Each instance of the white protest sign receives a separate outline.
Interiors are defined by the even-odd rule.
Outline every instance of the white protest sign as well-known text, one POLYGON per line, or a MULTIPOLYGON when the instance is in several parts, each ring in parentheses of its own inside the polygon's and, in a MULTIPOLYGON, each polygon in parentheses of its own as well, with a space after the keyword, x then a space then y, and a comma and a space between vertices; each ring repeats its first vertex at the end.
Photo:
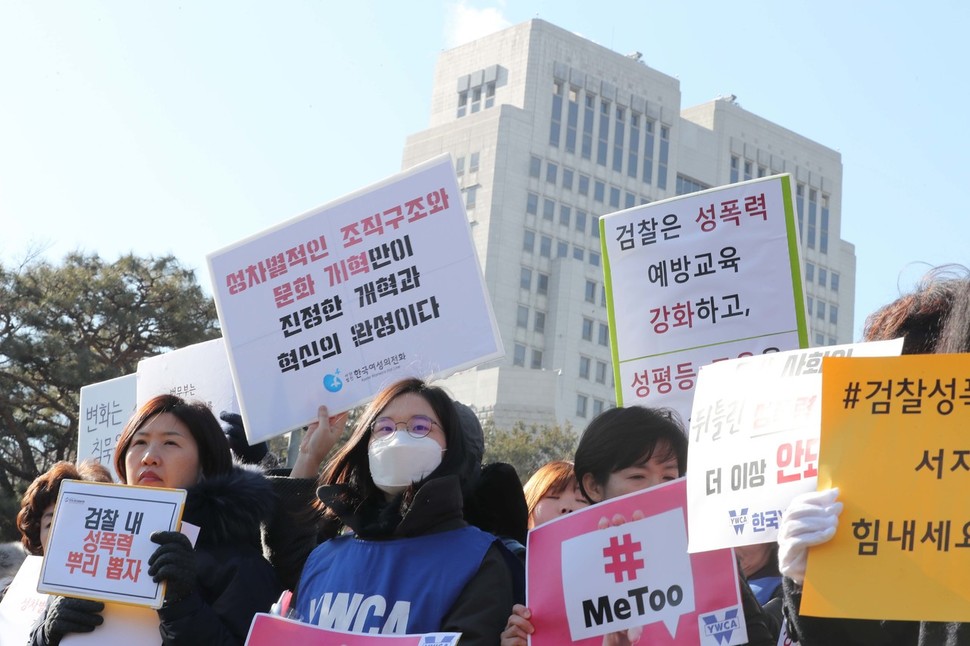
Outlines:
POLYGON ((782 514, 796 494, 816 490, 821 411, 822 358, 826 356, 899 356, 903 339, 798 350, 720 362, 702 367, 694 398, 689 434, 688 520, 691 552, 775 541, 782 514))
POLYGON ((41 556, 27 556, 7 590, 6 594, 0 602, 0 642, 14 644, 27 644, 29 640, 30 630, 33 625, 43 614, 48 595, 36 591, 43 560, 41 556))
POLYGON ((136 410, 137 375, 131 374, 102 382, 81 387, 80 395, 79 426, 77 457, 78 462, 88 459, 97 461, 110 470, 116 481, 120 479, 113 466, 114 450, 126 423, 136 410))
POLYGON ((780 175, 672 198, 604 216, 600 221, 612 352, 618 404, 674 407, 687 422, 698 368, 714 361, 805 347, 808 343, 790 175, 780 175))
POLYGON ((459 646, 461 634, 456 632, 399 635, 387 634, 369 634, 353 633, 328 629, 271 614, 257 613, 254 617, 245 645, 250 646, 276 646, 280 644, 299 644, 303 646, 459 646))
POLYGON ((137 368, 137 400, 139 406, 159 394, 171 394, 190 401, 197 400, 207 403, 217 417, 221 411, 240 412, 233 384, 224 339, 219 338, 189 346, 141 360, 137 368))
POLYGON ((151 532, 159 530, 175 530, 180 520, 186 492, 182 490, 95 483, 67 480, 60 484, 51 534, 46 551, 38 591, 49 593, 159 608, 162 603, 164 589, 147 575, 147 560, 159 546, 150 541, 151 532))
POLYGON ((649 613, 651 620, 663 622, 672 638, 676 635, 680 615, 694 612, 693 572, 687 552, 666 553, 662 558, 655 558, 647 548, 661 536, 684 545, 687 539, 682 510, 675 509, 600 532, 587 533, 562 543, 562 561, 571 565, 563 570, 563 585, 571 635, 574 640, 601 635, 602 631, 596 617, 607 610, 588 602, 590 598, 608 598, 616 593, 616 584, 636 580, 637 587, 626 594, 622 605, 631 607, 625 620, 617 610, 618 620, 611 625, 612 631, 623 630, 645 624, 643 615, 649 613), (602 564, 588 555, 601 553, 611 559, 606 577, 602 564))
POLYGON ((500 356, 503 352, 450 158, 444 155, 371 187, 324 206, 208 256, 210 277, 249 442, 256 442, 301 427, 315 419, 318 406, 326 403, 332 414, 366 401, 391 382, 413 375, 431 380, 500 356))
POLYGON ((114 603, 106 603, 102 613, 103 623, 90 633, 68 633, 60 642, 60 646, 120 646, 145 645, 158 643, 160 639, 159 626, 160 621, 157 612, 151 608, 114 603))

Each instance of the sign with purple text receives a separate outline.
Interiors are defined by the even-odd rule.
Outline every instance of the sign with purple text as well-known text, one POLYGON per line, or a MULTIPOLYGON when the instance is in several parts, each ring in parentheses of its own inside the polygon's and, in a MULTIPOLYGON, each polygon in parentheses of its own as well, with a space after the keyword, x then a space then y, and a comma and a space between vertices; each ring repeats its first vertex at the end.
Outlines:
POLYGON ((903 339, 884 341, 795 350, 709 364, 702 368, 694 397, 689 434, 689 461, 692 476, 687 478, 690 552, 776 541, 782 513, 797 494, 816 490, 822 401, 822 367, 824 357, 899 356, 903 339))
POLYGON ((79 423, 77 457, 78 464, 84 460, 93 460, 98 462, 109 470, 116 481, 120 479, 113 466, 114 451, 121 434, 130 417, 134 414, 136 408, 137 374, 131 374, 94 384, 83 386, 80 392, 79 423))
POLYGON ((738 584, 738 572, 733 550, 724 549, 695 554, 687 553, 686 482, 682 479, 594 505, 544 524, 529 533, 527 556, 527 602, 535 629, 530 641, 533 646, 572 644, 601 645, 604 635, 642 627, 642 643, 680 645, 726 646, 747 643, 747 633, 738 584), (602 522, 619 516, 627 521, 618 525, 602 522))
POLYGON ((67 480, 62 482, 59 489, 51 532, 37 589, 41 592, 157 608, 162 605, 164 586, 154 582, 148 574, 148 559, 159 546, 149 540, 151 533, 158 530, 175 531, 180 520, 186 492, 179 490, 67 480))
POLYGON ((208 256, 210 277, 245 427, 251 443, 299 428, 315 419, 318 406, 325 403, 333 414, 362 403, 393 382, 412 375, 431 380, 503 355, 503 351, 450 157, 441 156, 373 186, 312 211, 208 256))
POLYGON ((343 632, 321 628, 317 626, 274 615, 260 613, 255 615, 245 646, 276 646, 280 644, 300 644, 304 646, 459 646, 461 633, 440 633, 413 635, 375 635, 343 632))
POLYGON ((790 175, 779 175, 658 201, 605 216, 600 220, 611 346, 618 405, 666 406, 677 410, 686 424, 689 415, 699 367, 719 360, 757 355, 809 346, 790 175))

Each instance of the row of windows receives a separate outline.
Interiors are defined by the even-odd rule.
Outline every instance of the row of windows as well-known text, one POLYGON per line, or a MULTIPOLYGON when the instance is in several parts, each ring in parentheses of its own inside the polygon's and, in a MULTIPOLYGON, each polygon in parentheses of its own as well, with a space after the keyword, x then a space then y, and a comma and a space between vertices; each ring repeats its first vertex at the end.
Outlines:
POLYGON ((807 299, 807 309, 809 316, 813 316, 813 309, 815 318, 824 322, 827 316, 828 322, 832 324, 838 324, 838 305, 830 303, 820 299, 814 299, 810 295, 807 299))
POLYGON ((805 221, 805 185, 799 182, 796 186, 796 208, 798 216, 799 233, 806 248, 811 249, 818 249, 822 254, 827 254, 829 235, 829 194, 821 194, 821 203, 819 203, 819 191, 813 187, 808 190, 807 227, 805 221))
POLYGON ((581 355, 579 359, 579 378, 585 380, 594 380, 598 383, 607 384, 607 377, 610 373, 609 366, 605 361, 597 360, 581 355), (595 362, 595 372, 592 371, 595 362))
MULTIPOLYGON (((595 238, 599 238, 599 218, 595 215, 590 216, 585 210, 573 208, 565 204, 560 204, 553 200, 542 197, 542 218, 547 221, 552 222, 557 219, 556 215, 557 205, 559 210, 558 221, 562 226, 571 227, 585 235, 588 223, 590 224, 589 233, 595 238)), ((527 192, 526 212, 530 215, 538 215, 540 198, 536 193, 527 192)))
POLYGON ((676 177, 676 195, 682 195, 697 192, 711 188, 710 186, 698 181, 678 173, 676 177))
POLYGON ((600 414, 609 407, 610 408, 614 407, 614 404, 597 398, 592 398, 583 394, 577 394, 576 416, 583 418, 590 416, 589 402, 592 400, 592 418, 600 414))
POLYGON ((475 113, 481 110, 484 104, 485 109, 494 107, 496 83, 493 81, 487 83, 482 86, 475 87, 468 90, 459 92, 458 100, 457 117, 460 118, 470 113, 475 113))
MULTIPOLYGON (((480 152, 473 152, 468 157, 468 172, 471 173, 477 172, 479 169, 480 152)), ((466 156, 461 156, 456 158, 455 163, 455 167, 456 175, 459 177, 463 176, 465 169, 466 156)))
POLYGON ((534 272, 536 275, 536 292, 540 295, 547 295, 549 284, 549 274, 537 271, 535 272, 531 268, 522 266, 520 276, 520 287, 529 291, 532 291, 532 277, 534 272))
MULTIPOLYGON (((519 343, 515 343, 513 351, 513 366, 525 367, 528 348, 524 345, 519 343)), ((531 359, 529 367, 533 369, 542 369, 543 351, 533 348, 531 351, 531 359)))
MULTIPOLYGON (((754 165, 752 161, 745 159, 743 162, 743 176, 741 172, 742 165, 740 157, 736 156, 732 156, 730 170, 730 183, 736 183, 742 180, 742 176, 744 181, 754 179, 753 170, 754 165)), ((757 178, 767 177, 768 173, 768 168, 762 165, 758 165, 757 170, 757 178)))
MULTIPOLYGON (((528 307, 520 304, 517 309, 517 326, 521 328, 528 329, 530 315, 530 311, 528 307)), ((533 319, 533 328, 535 332, 544 333, 545 327, 546 313, 542 311, 536 310, 533 319)))
MULTIPOLYGON (((582 340, 593 342, 593 336, 594 328, 597 327, 597 322, 587 317, 583 317, 582 326, 582 340)), ((609 333, 608 326, 604 323, 598 321, 598 330, 597 343, 608 348, 609 342, 609 333)))
MULTIPOLYGON (((569 257, 569 243, 558 239, 554 240, 551 236, 539 235, 539 256, 547 259, 569 257), (553 256, 553 245, 555 241, 555 256, 553 256)), ((581 246, 573 244, 571 255, 573 259, 581 261, 588 260, 591 266, 599 267, 601 263, 601 255, 598 251, 588 250, 581 246)), ((536 232, 526 228, 523 239, 523 251, 530 253, 535 253, 536 239, 536 232)))
POLYGON ((805 281, 808 283, 815 283, 817 278, 817 284, 824 288, 828 288, 835 292, 839 291, 840 278, 838 273, 833 271, 829 272, 826 268, 819 266, 816 272, 816 264, 806 261, 805 272, 805 281))
POLYGON ((830 336, 827 337, 827 343, 826 341, 826 337, 823 333, 817 332, 815 335, 815 346, 836 345, 838 340, 834 337, 830 336))
POLYGON ((638 203, 643 204, 649 203, 650 199, 611 185, 607 185, 604 181, 592 178, 585 174, 576 172, 572 169, 550 161, 545 161, 545 174, 542 170, 543 159, 534 155, 530 157, 529 176, 536 179, 544 178, 547 183, 557 186, 561 186, 567 190, 576 192, 580 195, 587 197, 591 194, 594 201, 600 203, 607 204, 614 209, 627 208, 631 208, 638 203))
POLYGON ((565 81, 554 80, 549 144, 575 155, 578 147, 581 158, 593 161, 595 144, 595 163, 639 180, 649 185, 654 183, 654 170, 656 166, 656 186, 666 190, 670 143, 670 127, 662 124, 658 128, 655 120, 573 86, 566 87, 565 81))

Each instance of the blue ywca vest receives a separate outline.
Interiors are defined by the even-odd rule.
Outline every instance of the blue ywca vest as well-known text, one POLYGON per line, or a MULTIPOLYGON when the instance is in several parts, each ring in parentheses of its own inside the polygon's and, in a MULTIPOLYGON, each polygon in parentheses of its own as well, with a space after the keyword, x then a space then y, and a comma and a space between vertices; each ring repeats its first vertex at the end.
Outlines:
POLYGON ((313 551, 305 564, 298 589, 296 609, 302 621, 330 629, 359 633, 386 634, 426 633, 439 631, 443 619, 467 584, 477 572, 486 553, 496 538, 472 526, 418 537, 377 541, 363 540, 350 535, 337 537, 322 544, 313 551))

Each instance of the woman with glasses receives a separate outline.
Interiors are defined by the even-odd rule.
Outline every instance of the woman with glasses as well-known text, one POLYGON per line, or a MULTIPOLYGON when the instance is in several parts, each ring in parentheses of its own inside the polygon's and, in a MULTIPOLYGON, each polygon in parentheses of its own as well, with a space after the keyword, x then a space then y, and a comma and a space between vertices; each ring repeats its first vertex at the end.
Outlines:
POLYGON ((382 390, 366 409, 350 439, 325 467, 317 494, 326 518, 331 521, 331 537, 319 545, 308 557, 297 589, 295 610, 303 621, 331 629, 361 633, 408 634, 435 632, 460 632, 462 644, 496 644, 514 599, 511 573, 496 537, 468 525, 462 517, 462 493, 468 487, 465 443, 455 406, 445 392, 418 379, 404 379, 382 390))

